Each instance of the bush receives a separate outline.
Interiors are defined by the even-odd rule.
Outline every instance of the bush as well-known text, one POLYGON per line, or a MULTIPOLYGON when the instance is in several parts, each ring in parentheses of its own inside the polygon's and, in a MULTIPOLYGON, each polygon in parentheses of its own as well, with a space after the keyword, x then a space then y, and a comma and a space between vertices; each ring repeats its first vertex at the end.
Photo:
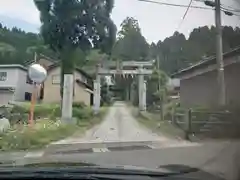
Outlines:
POLYGON ((80 120, 88 120, 93 117, 93 112, 91 108, 73 108, 73 117, 75 117, 80 120))
MULTIPOLYGON (((61 115, 60 105, 56 104, 37 104, 36 106, 35 104, 34 115, 34 119, 41 118, 50 117, 54 117, 54 118, 62 116, 61 115)), ((25 104, 21 106, 19 105, 15 105, 11 110, 11 114, 24 114, 28 116, 30 108, 30 104, 25 104)))
POLYGON ((13 106, 12 110, 11 108, 11 113, 17 113, 24 114, 29 112, 29 108, 28 110, 25 106, 14 105, 16 106, 13 106))
POLYGON ((88 107, 84 104, 86 103, 80 102, 73 102, 73 108, 83 108, 88 107))
POLYGON ((56 141, 71 135, 75 132, 76 128, 75 126, 71 125, 65 125, 61 124, 59 125, 53 122, 47 122, 45 128, 41 127, 41 128, 28 129, 27 127, 22 131, 18 131, 10 132, 6 134, 3 135, 0 141, 0 149, 4 151, 9 150, 25 150, 32 149, 41 148, 50 143, 54 141, 56 141))
MULTIPOLYGON (((85 130, 95 124, 100 123, 104 116, 106 112, 107 108, 101 108, 98 116, 94 116, 91 108, 79 108, 73 107, 73 116, 77 118, 77 126, 72 124, 61 124, 61 121, 57 122, 52 120, 47 120, 41 119, 36 122, 33 129, 31 129, 24 125, 22 129, 16 129, 9 131, 6 133, 1 135, 0 140, 0 150, 4 151, 11 150, 23 150, 36 149, 41 148, 50 143, 67 137, 72 135, 78 130, 85 130)), ((59 110, 57 106, 56 110, 59 110)))

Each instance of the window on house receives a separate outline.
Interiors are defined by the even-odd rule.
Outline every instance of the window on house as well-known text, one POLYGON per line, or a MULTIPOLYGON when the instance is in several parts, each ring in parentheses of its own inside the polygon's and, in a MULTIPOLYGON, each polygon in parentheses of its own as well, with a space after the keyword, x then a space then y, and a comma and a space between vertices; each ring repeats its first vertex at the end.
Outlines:
POLYGON ((26 83, 29 84, 33 84, 33 82, 27 74, 26 79, 26 83))
POLYGON ((52 75, 52 84, 60 84, 60 75, 52 75))
POLYGON ((31 99, 32 93, 26 92, 25 93, 25 100, 27 101, 31 101, 31 99))
POLYGON ((7 77, 7 72, 0 72, 0 81, 6 81, 7 77))

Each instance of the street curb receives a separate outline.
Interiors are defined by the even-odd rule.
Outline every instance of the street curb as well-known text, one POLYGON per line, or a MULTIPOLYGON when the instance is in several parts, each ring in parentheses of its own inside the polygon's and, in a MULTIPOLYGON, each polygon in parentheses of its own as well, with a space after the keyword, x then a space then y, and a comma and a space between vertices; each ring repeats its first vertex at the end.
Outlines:
POLYGON ((44 154, 48 154, 62 152, 75 151, 87 149, 97 148, 101 148, 118 147, 137 146, 144 146, 151 145, 156 142, 159 142, 157 141, 124 141, 120 142, 116 141, 100 142, 100 141, 98 142, 82 142, 74 143, 56 144, 52 144, 47 147, 44 153, 44 154))

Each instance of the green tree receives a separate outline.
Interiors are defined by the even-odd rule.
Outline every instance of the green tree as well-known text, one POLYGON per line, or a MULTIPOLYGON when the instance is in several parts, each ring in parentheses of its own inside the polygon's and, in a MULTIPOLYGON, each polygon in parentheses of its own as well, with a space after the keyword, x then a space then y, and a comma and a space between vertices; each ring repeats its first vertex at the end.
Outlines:
POLYGON ((124 61, 134 60, 137 61, 145 61, 148 56, 149 51, 149 46, 141 32, 138 22, 138 21, 131 17, 127 17, 122 23, 121 25, 121 29, 118 34, 118 39, 113 49, 113 54, 114 58, 123 60, 124 61))
POLYGON ((106 77, 102 77, 101 80, 101 102, 102 106, 104 104, 110 105, 111 101, 111 93, 109 89, 109 87, 105 78, 106 77))
MULTIPOLYGON (((110 17, 111 12, 113 8, 114 2, 113 0, 98 0, 94 1, 84 0, 81 1, 77 0, 56 0, 42 1, 34 0, 35 3, 40 13, 41 18, 40 19, 42 23, 41 29, 41 33, 43 37, 46 44, 51 46, 49 47, 59 54, 61 60, 62 68, 62 74, 61 78, 63 83, 63 74, 72 74, 75 64, 75 53, 78 48, 82 50, 83 52, 93 48, 99 49, 102 51, 110 53, 112 45, 115 41, 116 28, 110 17)), ((61 89, 61 96, 62 94, 62 87, 61 89)))
POLYGON ((0 23, 0 64, 20 64, 24 65, 25 62, 33 59, 34 55, 34 52, 41 53, 51 57, 55 57, 55 53, 52 51, 46 46, 44 46, 43 40, 41 36, 37 34, 31 33, 27 33, 24 31, 16 27, 10 29, 0 23))
POLYGON ((161 118, 163 121, 164 117, 164 104, 166 103, 167 97, 167 85, 166 87, 169 78, 168 77, 166 73, 160 70, 154 69, 154 70, 151 76, 148 80, 147 89, 147 105, 151 107, 157 104, 160 105, 161 114, 161 118))

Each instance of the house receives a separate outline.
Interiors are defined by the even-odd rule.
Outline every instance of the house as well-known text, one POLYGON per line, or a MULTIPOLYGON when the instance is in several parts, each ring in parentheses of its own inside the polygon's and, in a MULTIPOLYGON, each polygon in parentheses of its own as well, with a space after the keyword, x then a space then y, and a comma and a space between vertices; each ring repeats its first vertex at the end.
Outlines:
POLYGON ((9 103, 7 102, 14 101, 25 101, 26 99, 30 99, 30 95, 32 90, 32 86, 27 76, 27 68, 21 65, 15 64, 11 64, 13 65, 0 65, 0 105, 5 105, 9 103))
MULTIPOLYGON (((198 63, 192 66, 182 70, 172 75, 173 78, 180 78, 180 102, 182 106, 188 107, 197 106, 210 107, 214 107, 218 106, 218 85, 217 74, 218 76, 216 57, 209 57, 209 58, 198 63)), ((226 101, 227 105, 240 105, 240 84, 239 80, 240 74, 240 47, 239 47, 223 54, 224 68, 225 85, 226 95, 226 101)))
MULTIPOLYGON (((45 81, 39 90, 38 96, 41 102, 46 103, 60 103, 61 99, 60 92, 60 80, 61 70, 59 61, 54 62, 50 59, 44 58, 41 57, 37 62, 47 69, 47 77, 45 81)), ((93 81, 91 77, 86 72, 79 68, 75 68, 74 73, 74 84, 73 101, 76 102, 82 102, 87 105, 89 106, 93 104, 93 81)))

